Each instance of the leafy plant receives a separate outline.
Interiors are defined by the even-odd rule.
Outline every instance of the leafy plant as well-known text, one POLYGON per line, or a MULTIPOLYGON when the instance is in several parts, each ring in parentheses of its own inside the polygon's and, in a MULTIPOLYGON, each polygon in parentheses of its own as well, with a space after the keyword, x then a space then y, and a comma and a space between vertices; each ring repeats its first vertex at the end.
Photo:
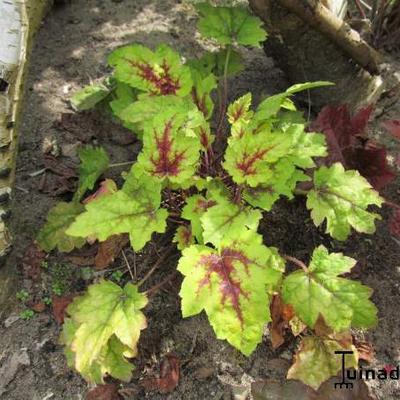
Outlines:
POLYGON ((27 310, 24 310, 19 314, 20 318, 26 321, 27 321, 33 318, 35 313, 34 312, 34 311, 30 309, 25 309, 27 310))
POLYGON ((29 294, 27 290, 23 289, 19 291, 18 291, 16 295, 17 299, 21 301, 21 302, 25 302, 29 298, 29 294))
MULTIPOLYGON (((268 307, 276 293, 294 310, 291 320, 293 332, 307 328, 310 335, 303 338, 289 377, 299 379, 316 388, 332 374, 336 373, 339 365, 333 350, 343 347, 339 338, 348 333, 351 327, 368 328, 376 324, 376 308, 370 301, 371 289, 342 276, 354 266, 355 260, 320 246, 314 252, 309 266, 273 247, 266 246, 259 231, 259 222, 281 197, 306 196, 312 218, 317 226, 325 224, 327 233, 337 240, 346 240, 353 228, 358 232, 373 233, 378 215, 370 210, 370 206, 381 206, 383 199, 357 171, 345 169, 341 163, 318 167, 314 161, 328 154, 324 135, 307 131, 306 123, 291 99, 297 92, 331 84, 324 82, 298 84, 255 105, 249 92, 227 106, 228 77, 241 69, 238 45, 259 46, 266 37, 260 20, 250 15, 245 8, 213 7, 207 4, 199 4, 199 29, 202 35, 220 44, 220 50, 183 63, 179 55, 165 44, 153 51, 136 44, 117 49, 108 58, 114 74, 106 79, 107 95, 102 87, 85 88, 71 99, 75 108, 81 111, 95 104, 109 104, 109 111, 142 140, 143 147, 131 169, 122 174, 124 182, 120 189, 110 180, 83 200, 84 196, 95 188, 96 181, 110 164, 103 149, 88 147, 82 149, 79 188, 71 203, 59 203, 49 214, 47 223, 39 233, 38 241, 43 249, 69 251, 97 240, 102 242, 115 235, 128 234, 131 247, 139 253, 155 234, 175 229, 174 241, 182 252, 177 268, 184 277, 180 293, 183 317, 189 317, 205 311, 217 337, 226 340, 245 355, 251 354, 263 338, 264 327, 272 318, 268 307), (214 107, 212 92, 218 87, 218 107, 214 107), (287 262, 302 267, 299 271, 286 270, 287 262), (326 324, 327 330, 317 329, 317 322, 326 324)), ((69 366, 77 369, 88 381, 102 383, 106 374, 122 380, 130 380, 132 365, 126 360, 135 356, 140 332, 147 326, 142 310, 148 302, 146 292, 139 292, 142 282, 126 283, 123 288, 111 281, 102 280, 90 285, 87 292, 73 301, 68 308, 62 337, 69 366)), ((113 273, 112 278, 119 283, 122 278, 113 273)), ((148 291, 154 292, 160 284, 148 291)))

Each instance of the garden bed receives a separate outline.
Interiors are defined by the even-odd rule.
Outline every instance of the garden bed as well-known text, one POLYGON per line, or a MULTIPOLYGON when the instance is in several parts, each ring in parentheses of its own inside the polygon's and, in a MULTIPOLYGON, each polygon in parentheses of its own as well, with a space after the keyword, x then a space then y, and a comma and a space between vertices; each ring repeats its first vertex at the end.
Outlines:
MULTIPOLYGON (((84 2, 72 1, 54 8, 45 20, 37 36, 31 58, 22 117, 15 186, 13 195, 11 227, 16 240, 8 262, 14 265, 20 279, 18 291, 26 290, 33 305, 54 294, 65 295, 81 291, 94 276, 109 275, 118 268, 125 272, 126 260, 122 255, 104 272, 78 265, 94 255, 87 250, 72 254, 53 253, 36 270, 31 264, 37 255, 28 250, 44 222, 49 209, 60 199, 70 200, 76 184, 74 169, 78 165, 77 150, 81 143, 100 144, 106 149, 114 164, 134 160, 141 146, 132 133, 95 112, 76 114, 71 110, 68 100, 72 92, 106 75, 105 58, 112 50, 124 44, 136 42, 153 47, 162 42, 176 48, 187 58, 195 56, 203 50, 195 32, 195 16, 189 7, 174 1, 133 1, 89 0, 84 2)), ((290 340, 275 351, 266 339, 248 359, 225 342, 216 339, 205 315, 182 320, 178 294, 182 278, 178 276, 154 295, 145 313, 148 319, 148 327, 141 336, 138 358, 134 360, 136 368, 132 382, 124 385, 126 398, 173 399, 245 399, 251 381, 269 378, 283 380, 290 365, 296 341, 290 340), (147 390, 137 382, 158 371, 160 361, 168 353, 174 353, 181 362, 181 375, 178 387, 171 394, 161 394, 147 390)), ((371 237, 354 233, 345 243, 336 242, 314 226, 301 198, 290 201, 280 200, 262 224, 263 235, 268 245, 278 246, 285 253, 306 261, 314 248, 320 244, 360 261, 351 275, 374 289, 373 300, 379 311, 379 325, 372 331, 355 333, 359 339, 373 343, 376 355, 371 365, 377 368, 400 363, 398 301, 400 297, 400 282, 399 245, 391 236, 387 228, 388 208, 383 209, 384 220, 377 223, 377 233, 371 237)), ((88 386, 79 376, 68 368, 58 340, 60 326, 55 320, 50 306, 27 320, 18 317, 25 308, 17 301, 11 312, 1 316, 0 339, 0 367, 17 365, 2 395, 0 378, 0 398, 10 400, 41 399, 79 399, 84 397, 88 386)), ((262 97, 283 91, 288 85, 283 75, 264 54, 262 50, 243 50, 246 67, 245 71, 231 79, 231 100, 251 91, 256 102, 262 97)), ((124 252, 139 278, 143 277, 157 260, 160 252, 166 245, 166 238, 155 235, 153 241, 137 256, 127 247, 124 252)), ((399 381, 376 381, 368 382, 378 399, 387 400, 400 398, 399 381)), ((161 281, 175 270, 178 254, 172 251, 160 267, 160 274, 148 280, 145 289, 161 281)), ((386 98, 378 108, 379 118, 399 117, 400 106, 386 98)), ((387 197, 399 202, 398 180, 388 188, 387 197)), ((122 169, 115 168, 106 176, 119 181, 122 169)), ((394 154, 399 149, 393 141, 384 139, 390 151, 394 154)))

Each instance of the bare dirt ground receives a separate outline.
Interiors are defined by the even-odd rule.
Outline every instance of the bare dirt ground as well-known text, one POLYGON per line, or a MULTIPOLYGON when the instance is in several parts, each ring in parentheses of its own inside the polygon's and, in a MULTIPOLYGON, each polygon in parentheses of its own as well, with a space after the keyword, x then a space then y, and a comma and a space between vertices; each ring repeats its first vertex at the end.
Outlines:
MULTIPOLYGON (((43 147, 50 146, 53 152, 61 152, 61 160, 73 166, 77 163, 76 148, 79 143, 97 143, 105 147, 114 163, 135 159, 139 146, 130 133, 96 114, 88 113, 83 116, 64 116, 72 113, 67 100, 72 92, 107 73, 106 56, 111 50, 123 44, 138 42, 151 47, 163 42, 175 47, 186 57, 196 56, 203 50, 195 30, 195 18, 188 7, 174 0, 130 1, 93 0, 79 1, 75 0, 53 9, 46 19, 37 37, 32 56, 27 86, 17 168, 17 180, 13 198, 12 225, 16 241, 11 258, 20 277, 20 287, 25 289, 33 296, 50 296, 55 288, 62 290, 63 294, 81 291, 94 273, 76 265, 64 255, 53 254, 48 258, 39 283, 34 283, 23 273, 22 260, 27 248, 43 223, 47 212, 56 201, 69 198, 70 194, 54 195, 54 188, 61 183, 53 177, 43 182, 43 174, 38 173, 44 166, 43 147)), ((149 326, 141 338, 134 379, 127 386, 131 399, 171 399, 193 400, 246 399, 251 381, 270 378, 282 381, 289 367, 296 342, 292 340, 275 351, 270 347, 267 331, 265 340, 251 357, 246 358, 223 341, 217 341, 204 315, 182 320, 178 295, 180 282, 179 277, 155 296, 146 311, 149 326), (156 369, 161 358, 167 352, 176 353, 182 364, 180 384, 172 394, 146 393, 138 384, 139 379, 156 369)), ((400 337, 398 307, 400 296, 400 265, 398 260, 399 246, 391 237, 385 222, 390 210, 384 209, 384 220, 378 223, 377 233, 373 236, 354 235, 344 244, 333 241, 313 226, 302 199, 290 202, 280 201, 263 223, 263 231, 267 243, 306 261, 311 249, 320 244, 360 260, 355 277, 374 289, 373 299, 379 310, 380 324, 374 331, 356 333, 373 343, 376 351, 374 367, 400 363, 400 337)), ((86 383, 67 367, 58 338, 60 327, 55 321, 49 309, 26 321, 17 317, 24 308, 19 301, 9 314, 0 316, 0 370, 9 382, 0 396, 3 400, 68 400, 83 399, 88 388, 86 383)), ((231 80, 231 99, 251 91, 256 99, 281 91, 287 86, 285 78, 261 50, 245 51, 246 70, 231 80)), ((370 385, 378 400, 392 400, 400 398, 400 381, 373 381, 370 385)), ((163 246, 163 238, 155 237, 154 241, 136 261, 139 276, 143 276, 152 264, 157 248, 163 246)), ((172 254, 157 277, 153 277, 149 287, 175 269, 177 256, 172 254)), ((381 106, 381 116, 400 117, 399 106, 392 102, 381 106)), ((398 181, 388 190, 387 197, 399 202, 398 181)), ((399 151, 394 142, 387 140, 392 152, 399 151)), ((113 266, 120 267, 125 261, 118 258, 113 266)), ((133 254, 127 251, 128 259, 133 262, 133 254)), ((114 171, 112 177, 118 179, 119 171, 114 171)))

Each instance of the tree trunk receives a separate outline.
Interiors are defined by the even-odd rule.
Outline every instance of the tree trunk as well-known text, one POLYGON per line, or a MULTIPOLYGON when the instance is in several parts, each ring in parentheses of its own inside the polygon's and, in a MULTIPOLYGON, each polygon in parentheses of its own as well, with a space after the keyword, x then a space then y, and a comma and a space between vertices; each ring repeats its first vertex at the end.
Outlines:
POLYGON ((249 0, 250 5, 254 12, 264 20, 269 36, 265 44, 266 53, 274 58, 278 65, 293 83, 307 81, 326 80, 335 82, 336 87, 313 90, 310 94, 312 103, 317 109, 328 103, 347 103, 355 109, 364 104, 376 102, 382 90, 382 79, 377 75, 380 59, 379 54, 360 38, 358 34, 325 7, 322 2, 333 8, 339 16, 345 2, 337 0, 249 0))

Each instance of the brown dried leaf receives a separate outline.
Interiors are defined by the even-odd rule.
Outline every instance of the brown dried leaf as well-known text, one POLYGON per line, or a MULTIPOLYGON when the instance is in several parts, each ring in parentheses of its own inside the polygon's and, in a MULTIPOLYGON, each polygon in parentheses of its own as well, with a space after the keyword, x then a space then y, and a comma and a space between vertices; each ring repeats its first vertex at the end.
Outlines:
POLYGON ((77 173, 74 167, 59 159, 51 155, 47 154, 45 154, 43 159, 44 167, 55 174, 66 178, 77 178, 77 173))
POLYGON ((86 395, 85 400, 119 400, 120 398, 119 394, 118 393, 118 385, 113 383, 114 384, 109 384, 101 385, 97 386, 89 391, 86 395))
POLYGON ((100 270, 105 268, 112 263, 129 241, 128 235, 114 235, 109 238, 105 241, 100 243, 99 247, 98 252, 95 258, 95 267, 100 270))
POLYGON ((25 277, 32 279, 34 281, 40 280, 42 270, 41 266, 46 257, 46 253, 39 248, 36 243, 31 243, 25 252, 24 256, 22 260, 22 264, 23 270, 25 277))
POLYGON ((64 296, 52 296, 52 310, 55 320, 61 325, 64 321, 65 315, 65 311, 68 306, 72 301, 75 296, 73 295, 68 295, 64 296))
POLYGON ((295 316, 294 311, 292 306, 284 304, 280 296, 275 294, 271 303, 271 316, 272 320, 271 327, 271 340, 273 348, 276 349, 284 343, 284 335, 285 331, 288 327, 288 322, 295 316))
POLYGON ((315 324, 314 329, 314 333, 318 336, 325 336, 327 337, 333 333, 333 330, 327 326, 322 315, 320 313, 315 324))
POLYGON ((359 359, 363 360, 369 363, 370 363, 374 360, 375 352, 373 347, 371 343, 364 341, 360 341, 355 338, 354 339, 354 344, 358 351, 358 353, 359 359))
POLYGON ((93 265, 95 261, 95 257, 93 256, 70 256, 66 257, 66 259, 75 265, 80 266, 91 266, 93 265))
POLYGON ((38 313, 42 313, 46 309, 46 305, 41 301, 40 301, 38 302, 37 302, 31 306, 32 310, 38 313))
POLYGON ((179 382, 180 372, 180 361, 177 356, 171 353, 167 353, 161 363, 160 372, 160 378, 148 378, 141 381, 141 385, 145 388, 146 391, 150 391, 157 390, 162 393, 167 393, 171 392, 175 389, 179 382))

